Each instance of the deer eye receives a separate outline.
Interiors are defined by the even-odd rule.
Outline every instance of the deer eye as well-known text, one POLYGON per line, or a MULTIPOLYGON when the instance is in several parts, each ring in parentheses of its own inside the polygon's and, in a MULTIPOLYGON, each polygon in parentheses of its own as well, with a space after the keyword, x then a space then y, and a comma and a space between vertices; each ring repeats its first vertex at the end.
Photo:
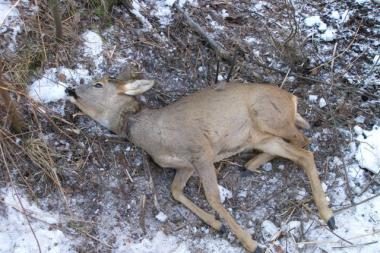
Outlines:
POLYGON ((103 88, 103 84, 99 82, 98 82, 94 84, 94 87, 99 88, 103 88))

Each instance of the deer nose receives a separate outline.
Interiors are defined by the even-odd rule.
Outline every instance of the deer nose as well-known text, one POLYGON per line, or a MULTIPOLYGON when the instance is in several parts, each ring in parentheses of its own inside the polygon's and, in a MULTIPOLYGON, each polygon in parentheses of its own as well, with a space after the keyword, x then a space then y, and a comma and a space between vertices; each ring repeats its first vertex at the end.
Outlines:
POLYGON ((66 94, 69 96, 71 96, 75 98, 76 99, 78 97, 75 91, 75 89, 69 87, 65 89, 66 94))

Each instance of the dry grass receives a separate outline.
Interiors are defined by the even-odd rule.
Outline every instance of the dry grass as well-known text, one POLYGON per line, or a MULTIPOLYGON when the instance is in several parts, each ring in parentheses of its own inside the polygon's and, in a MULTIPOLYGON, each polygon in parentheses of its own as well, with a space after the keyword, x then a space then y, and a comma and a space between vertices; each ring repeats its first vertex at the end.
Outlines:
MULTIPOLYGON (((35 1, 38 5, 38 11, 30 15, 23 15, 24 31, 17 40, 18 44, 17 54, 4 54, 1 60, 0 70, 9 81, 6 88, 12 98, 17 98, 17 104, 28 127, 22 134, 16 135, 10 132, 6 124, 0 125, 0 134, 2 153, 0 161, 0 166, 10 168, 7 172, 2 171, 1 178, 7 181, 13 176, 16 182, 21 183, 34 192, 32 185, 36 185, 47 190, 52 185, 58 188, 63 193, 59 177, 60 171, 55 162, 57 155, 48 144, 40 138, 46 129, 53 129, 59 134, 69 138, 69 133, 59 127, 56 123, 48 109, 35 103, 22 91, 26 88, 26 84, 35 78, 40 76, 45 67, 71 66, 75 63, 74 59, 76 46, 79 41, 80 28, 78 24, 83 6, 88 6, 90 12, 94 12, 104 1, 89 0, 85 1, 67 1, 59 3, 59 9, 62 19, 63 40, 57 41, 53 17, 50 10, 48 0, 35 1)), ((58 122, 66 122, 62 120, 58 122)))
MULTIPOLYGON (((4 121, 0 121, 0 167, 5 169, 0 171, 0 181, 16 184, 27 189, 33 197, 37 194, 45 194, 52 191, 59 191, 66 203, 65 194, 61 183, 62 177, 62 169, 57 165, 57 161, 66 159, 52 144, 42 138, 48 133, 53 133, 62 139, 75 145, 78 143, 71 137, 72 133, 60 126, 67 126, 69 122, 42 105, 33 102, 24 91, 30 81, 40 77, 45 68, 64 66, 71 67, 76 64, 75 58, 77 46, 80 42, 79 35, 82 29, 88 29, 94 20, 98 20, 103 15, 115 4, 120 4, 122 1, 105 1, 99 0, 69 1, 59 2, 58 8, 61 15, 63 39, 57 41, 54 20, 48 0, 37 0, 38 10, 32 14, 26 12, 22 13, 24 32, 17 37, 18 44, 17 53, 4 53, 0 60, 0 72, 8 81, 6 86, 1 85, 11 100, 19 109, 21 117, 28 126, 16 135, 4 121)), ((2 107, 2 100, 0 96, 0 120, 10 117, 2 107)))
POLYGON ((38 76, 45 67, 52 67, 44 65, 48 62, 52 63, 56 66, 63 65, 67 66, 72 64, 75 46, 78 41, 78 25, 75 24, 78 22, 78 12, 75 12, 75 5, 70 0, 60 8, 62 16, 62 27, 64 36, 62 40, 57 43, 53 16, 52 16, 46 0, 38 1, 38 12, 32 15, 23 16, 25 25, 24 28, 25 30, 18 40, 19 42, 17 54, 12 54, 4 55, 3 62, 3 71, 14 84, 24 87, 27 82, 31 80, 34 76, 38 76))

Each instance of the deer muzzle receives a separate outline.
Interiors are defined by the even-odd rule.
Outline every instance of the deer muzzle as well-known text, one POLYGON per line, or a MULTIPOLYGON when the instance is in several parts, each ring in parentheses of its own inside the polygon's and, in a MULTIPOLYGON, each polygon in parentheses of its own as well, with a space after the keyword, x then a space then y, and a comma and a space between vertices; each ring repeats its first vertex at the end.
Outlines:
POLYGON ((75 91, 75 89, 69 87, 65 89, 66 94, 69 96, 73 97, 75 99, 79 98, 78 97, 78 96, 75 91))

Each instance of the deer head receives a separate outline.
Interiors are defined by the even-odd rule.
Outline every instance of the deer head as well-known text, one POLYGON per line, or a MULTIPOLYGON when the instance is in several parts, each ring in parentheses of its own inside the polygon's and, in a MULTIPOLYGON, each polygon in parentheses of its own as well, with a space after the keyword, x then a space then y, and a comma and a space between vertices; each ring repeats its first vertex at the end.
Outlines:
POLYGON ((137 79, 121 80, 105 77, 100 80, 88 85, 84 85, 74 89, 70 88, 66 89, 70 101, 86 114, 98 122, 105 127, 118 134, 123 135, 122 130, 123 124, 123 117, 129 113, 135 113, 141 109, 138 101, 133 97, 143 93, 153 87, 154 83, 154 80, 137 79))

